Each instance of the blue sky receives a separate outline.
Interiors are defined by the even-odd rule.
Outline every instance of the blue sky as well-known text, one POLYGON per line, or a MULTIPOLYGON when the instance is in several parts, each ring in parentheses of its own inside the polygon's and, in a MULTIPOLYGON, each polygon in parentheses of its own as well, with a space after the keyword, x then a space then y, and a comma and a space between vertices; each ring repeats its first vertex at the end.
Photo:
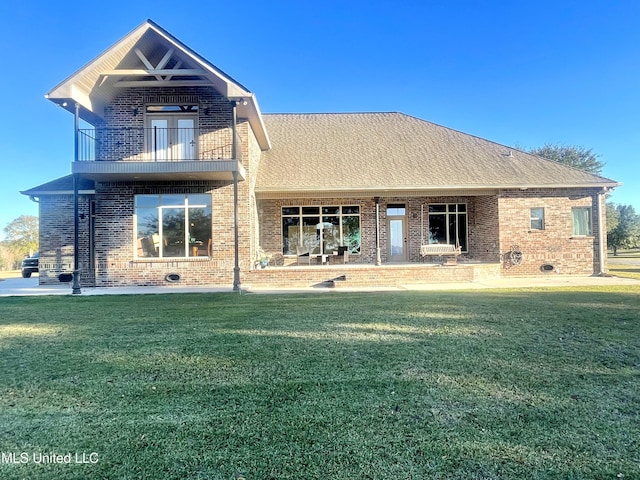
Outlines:
POLYGON ((37 215, 37 205, 17 192, 70 173, 73 156, 73 116, 44 99, 44 94, 148 18, 154 21, 256 94, 263 112, 329 112, 398 111, 522 150, 553 142, 590 148, 605 162, 604 175, 625 184, 610 197, 616 203, 631 204, 640 212, 640 4, 637 0, 530 1, 484 0, 332 1, 262 1, 224 2, 215 0, 184 2, 114 0, 97 4, 76 1, 56 2, 24 0, 0 5, 0 44, 5 52, 3 73, 0 77, 5 113, 0 121, 0 137, 4 150, 0 180, 0 230, 18 215, 37 215))

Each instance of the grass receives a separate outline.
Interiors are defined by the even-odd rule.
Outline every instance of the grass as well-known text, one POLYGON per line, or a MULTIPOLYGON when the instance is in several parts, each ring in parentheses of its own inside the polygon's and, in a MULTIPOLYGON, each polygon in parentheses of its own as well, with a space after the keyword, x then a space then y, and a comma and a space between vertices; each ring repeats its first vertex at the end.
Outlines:
POLYGON ((618 255, 614 256, 613 252, 609 252, 608 255, 609 261, 614 260, 617 258, 629 258, 640 259, 640 249, 630 249, 626 250, 620 250, 618 251, 618 255))
POLYGON ((626 264, 614 263, 614 261, 609 261, 609 274, 619 277, 623 278, 640 279, 640 264, 632 265, 634 264, 626 264))
POLYGON ((640 249, 632 249, 630 250, 620 250, 616 256, 609 252, 608 259, 609 274, 624 278, 640 279, 640 249), (634 263, 627 263, 630 261, 634 263))
POLYGON ((361 294, 335 292, 311 295, 182 294, 129 296, 3 298, 0 302, 0 452, 97 455, 97 463, 75 464, 0 463, 0 479, 230 479, 243 475, 247 479, 577 479, 640 478, 640 287, 614 287, 546 290, 361 294))

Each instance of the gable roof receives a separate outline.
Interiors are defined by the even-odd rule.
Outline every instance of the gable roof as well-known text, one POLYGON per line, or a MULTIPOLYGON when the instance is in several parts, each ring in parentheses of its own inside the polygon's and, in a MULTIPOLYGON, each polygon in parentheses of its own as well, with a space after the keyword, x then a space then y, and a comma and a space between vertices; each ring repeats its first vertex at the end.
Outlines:
POLYGON ((617 182, 548 160, 537 156, 400 113, 351 113, 347 114, 268 114, 263 117, 272 139, 272 150, 263 153, 255 190, 258 194, 304 192, 413 191, 518 188, 602 187, 618 187, 617 182))
POLYGON ((265 149, 269 148, 269 140, 255 96, 241 84, 206 60, 152 21, 146 21, 51 90, 44 97, 73 113, 76 102, 80 107, 80 117, 91 123, 103 116, 105 106, 125 88, 132 87, 162 87, 209 86, 231 100, 241 100, 238 105, 238 117, 247 118, 255 133, 261 148, 265 149))

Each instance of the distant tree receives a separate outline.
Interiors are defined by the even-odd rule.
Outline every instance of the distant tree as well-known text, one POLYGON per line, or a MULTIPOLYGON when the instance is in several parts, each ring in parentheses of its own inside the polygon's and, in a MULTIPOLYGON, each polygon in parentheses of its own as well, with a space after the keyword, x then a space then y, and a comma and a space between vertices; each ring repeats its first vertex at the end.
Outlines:
POLYGON ((14 252, 23 255, 30 255, 37 251, 39 246, 39 228, 38 217, 34 216, 22 215, 9 223, 4 227, 5 237, 4 244, 14 252))
POLYGON ((568 146, 557 144, 546 144, 541 147, 530 149, 529 152, 554 161, 598 175, 600 175, 605 164, 598 159, 599 155, 593 153, 592 149, 588 149, 580 146, 568 146))
POLYGON ((631 205, 619 205, 607 203, 607 240, 609 247, 613 249, 614 256, 617 255, 618 248, 634 248, 640 246, 640 217, 631 205))
POLYGON ((618 226, 620 214, 616 204, 612 202, 606 202, 606 228, 607 234, 612 231, 618 226))

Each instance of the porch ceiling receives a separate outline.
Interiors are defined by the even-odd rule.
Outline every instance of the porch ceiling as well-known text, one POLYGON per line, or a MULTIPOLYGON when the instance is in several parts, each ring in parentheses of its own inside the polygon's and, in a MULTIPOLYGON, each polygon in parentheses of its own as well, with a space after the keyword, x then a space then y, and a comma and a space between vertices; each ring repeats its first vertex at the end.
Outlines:
POLYGON ((212 180, 233 181, 233 172, 237 172, 239 181, 245 180, 246 172, 242 164, 233 160, 216 160, 214 161, 190 161, 168 162, 74 162, 72 166, 73 173, 89 179, 103 181, 131 181, 136 180, 147 181, 170 180, 212 180))

